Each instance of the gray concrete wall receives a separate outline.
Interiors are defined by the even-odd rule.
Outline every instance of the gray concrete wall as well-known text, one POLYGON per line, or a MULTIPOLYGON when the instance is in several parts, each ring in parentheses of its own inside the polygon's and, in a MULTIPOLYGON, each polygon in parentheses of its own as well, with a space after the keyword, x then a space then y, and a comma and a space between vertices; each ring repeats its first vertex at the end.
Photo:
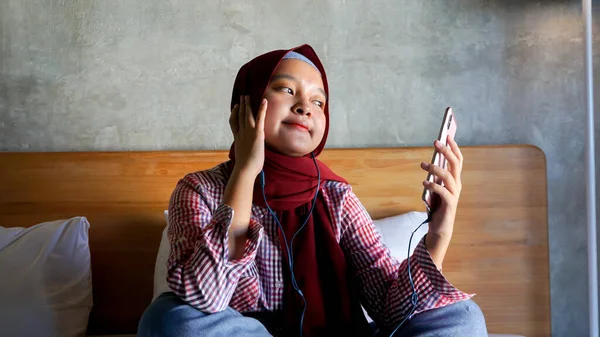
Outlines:
POLYGON ((226 149, 232 139, 227 125, 229 92, 237 69, 249 58, 270 49, 290 47, 307 42, 318 50, 330 75, 332 126, 329 147, 400 146, 430 145, 432 125, 437 125, 444 106, 453 105, 460 121, 459 144, 468 145, 531 143, 544 149, 548 163, 549 213, 553 331, 555 336, 588 336, 585 207, 584 157, 584 101, 582 23, 578 1, 502 1, 498 0, 428 1, 387 0, 383 1, 241 1, 113 1, 0 0, 0 151, 52 151, 226 149))

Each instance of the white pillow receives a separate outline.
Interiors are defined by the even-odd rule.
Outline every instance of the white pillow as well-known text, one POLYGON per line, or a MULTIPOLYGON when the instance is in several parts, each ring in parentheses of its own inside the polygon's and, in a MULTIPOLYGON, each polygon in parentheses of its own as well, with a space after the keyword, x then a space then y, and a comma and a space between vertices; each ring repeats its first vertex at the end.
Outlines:
POLYGON ((89 223, 85 217, 76 217, 71 219, 41 223, 28 228, 13 227, 9 228, 0 227, 0 270, 3 274, 0 278, 0 325, 3 336, 26 336, 64 337, 85 336, 90 312, 93 304, 92 297, 90 254, 88 242, 89 223))
POLYGON ((166 224, 165 228, 163 230, 156 261, 155 263, 154 282, 153 300, 157 298, 162 293, 171 291, 166 280, 167 276, 167 265, 168 259, 170 252, 170 246, 169 241, 167 236, 167 232, 169 224, 168 216, 168 212, 166 209, 164 213, 166 224))
MULTIPOLYGON (((427 212, 422 212, 413 211, 399 215, 385 218, 373 221, 382 238, 382 240, 390 250, 392 255, 401 261, 407 258, 409 240, 412 233, 421 223, 427 219, 427 212)), ((412 239, 410 248, 411 256, 420 241, 428 230, 428 224, 424 224, 417 230, 412 239)))

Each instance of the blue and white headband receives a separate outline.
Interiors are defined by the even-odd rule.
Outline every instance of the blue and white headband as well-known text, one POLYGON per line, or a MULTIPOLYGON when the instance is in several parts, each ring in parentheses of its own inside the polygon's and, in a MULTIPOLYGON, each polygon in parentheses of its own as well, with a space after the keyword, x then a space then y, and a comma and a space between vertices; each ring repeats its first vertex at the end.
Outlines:
POLYGON ((310 65, 320 72, 316 65, 309 59, 305 56, 299 53, 294 51, 291 51, 287 53, 282 59, 295 59, 300 60, 310 65))

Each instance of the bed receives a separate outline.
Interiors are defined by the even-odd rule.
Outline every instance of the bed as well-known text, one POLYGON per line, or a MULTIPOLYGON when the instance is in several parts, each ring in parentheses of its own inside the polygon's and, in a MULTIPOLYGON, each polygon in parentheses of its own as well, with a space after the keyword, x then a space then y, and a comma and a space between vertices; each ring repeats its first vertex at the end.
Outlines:
MULTIPOLYGON (((153 152, 13 153, 0 153, 0 224, 27 227, 40 222, 80 215, 86 217, 91 225, 89 232, 92 271, 94 305, 89 318, 88 335, 134 334, 140 316, 152 299, 154 265, 162 231, 165 225, 163 213, 176 182, 187 173, 212 167, 228 158, 226 151, 161 151, 153 152)), ((540 149, 529 145, 464 147, 463 192, 459 207, 453 240, 444 265, 446 278, 465 292, 477 293, 475 299, 485 314, 489 332, 539 337, 551 336, 548 248, 546 169, 545 157, 540 149)), ((375 220, 424 208, 420 196, 424 174, 419 167, 419 162, 431 160, 431 148, 399 148, 326 149, 320 158, 337 173, 349 180, 358 196, 375 220)))

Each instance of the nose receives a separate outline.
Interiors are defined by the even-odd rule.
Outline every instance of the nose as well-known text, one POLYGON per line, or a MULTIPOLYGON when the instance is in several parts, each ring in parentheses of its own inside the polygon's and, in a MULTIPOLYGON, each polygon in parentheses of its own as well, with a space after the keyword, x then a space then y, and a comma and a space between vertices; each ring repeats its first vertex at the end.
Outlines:
POLYGON ((304 100, 298 102, 293 106, 292 110, 296 113, 300 115, 305 115, 309 116, 311 115, 310 104, 304 100))

